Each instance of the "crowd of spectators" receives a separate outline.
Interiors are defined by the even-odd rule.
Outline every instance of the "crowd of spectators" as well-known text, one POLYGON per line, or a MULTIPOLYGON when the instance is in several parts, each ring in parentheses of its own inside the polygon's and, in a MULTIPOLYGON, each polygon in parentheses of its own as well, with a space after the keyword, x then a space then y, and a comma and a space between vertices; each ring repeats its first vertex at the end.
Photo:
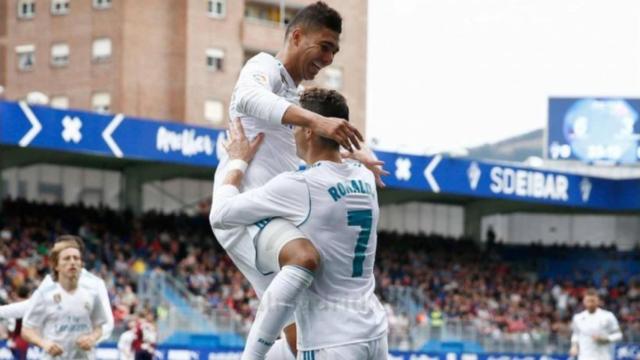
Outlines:
MULTIPOLYGON (((604 302, 603 306, 616 314, 625 330, 640 332, 640 284, 632 274, 625 274, 623 281, 611 282, 607 276, 594 280, 592 276, 562 280, 540 275, 540 260, 564 256, 576 252, 571 248, 544 249, 534 246, 512 247, 490 243, 481 244, 465 239, 450 239, 437 236, 416 236, 380 233, 375 271, 378 293, 388 310, 392 335, 402 340, 412 329, 422 326, 437 328, 451 322, 470 324, 482 334, 496 338, 509 334, 535 337, 541 334, 560 337, 569 337, 571 315, 580 309, 580 296, 586 288, 596 286, 604 302), (530 255, 516 261, 508 255, 515 252, 530 255)), ((67 233, 79 234, 86 241, 85 267, 106 281, 118 329, 125 330, 133 316, 149 313, 149 306, 141 301, 137 295, 138 275, 153 269, 173 275, 211 311, 229 311, 247 330, 250 325, 258 303, 255 293, 215 240, 209 226, 206 214, 194 216, 147 213, 136 217, 131 212, 97 208, 32 203, 21 200, 5 200, 0 213, 0 304, 15 301, 19 289, 33 291, 48 270, 46 252, 56 236, 67 233)), ((587 253, 608 254, 615 258, 617 253, 611 250, 581 249, 587 253)), ((637 256, 637 251, 625 256, 637 256)))

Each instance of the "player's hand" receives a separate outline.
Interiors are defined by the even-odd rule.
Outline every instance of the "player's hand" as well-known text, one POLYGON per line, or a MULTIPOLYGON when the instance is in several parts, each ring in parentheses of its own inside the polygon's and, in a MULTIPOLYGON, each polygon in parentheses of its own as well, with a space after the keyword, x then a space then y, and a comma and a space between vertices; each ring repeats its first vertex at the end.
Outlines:
POLYGON ((578 356, 578 347, 574 345, 570 348, 569 355, 570 357, 574 357, 578 356))
POLYGON ((76 341, 76 345, 80 348, 85 351, 89 351, 95 346, 95 342, 94 338, 90 334, 86 334, 79 337, 76 341))
POLYGON ((63 349, 61 346, 54 342, 50 341, 46 341, 43 347, 43 349, 45 352, 53 357, 59 356, 63 354, 63 349))
POLYGON ((594 341, 600 344, 604 344, 609 343, 609 341, 608 337, 604 336, 597 335, 593 335, 592 338, 594 341))
POLYGON ((352 152, 342 152, 341 154, 343 158, 349 158, 360 162, 371 171, 372 171, 375 177, 376 183, 379 187, 383 188, 387 185, 382 181, 382 176, 387 176, 391 174, 383 168, 384 162, 377 159, 373 153, 367 148, 363 148, 352 152))
POLYGON ((347 121, 339 118, 319 116, 310 125, 311 130, 320 136, 332 139, 339 143, 343 147, 353 153, 353 147, 360 150, 360 142, 364 140, 360 132, 351 124, 347 121))
POLYGON ((249 163, 253 158, 264 138, 264 134, 262 133, 258 134, 253 140, 249 141, 246 136, 241 121, 236 118, 230 123, 227 140, 223 144, 223 145, 227 152, 230 159, 238 159, 243 160, 249 163))

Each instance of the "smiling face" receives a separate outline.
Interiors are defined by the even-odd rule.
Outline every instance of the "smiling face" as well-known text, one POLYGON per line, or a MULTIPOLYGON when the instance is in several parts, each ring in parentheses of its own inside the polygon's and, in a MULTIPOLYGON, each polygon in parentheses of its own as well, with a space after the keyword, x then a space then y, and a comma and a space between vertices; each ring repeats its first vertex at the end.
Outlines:
POLYGON ((296 60, 295 67, 292 76, 296 81, 309 80, 313 80, 322 68, 332 64, 335 55, 339 50, 339 34, 327 28, 315 29, 307 29, 297 28, 290 34, 296 60))

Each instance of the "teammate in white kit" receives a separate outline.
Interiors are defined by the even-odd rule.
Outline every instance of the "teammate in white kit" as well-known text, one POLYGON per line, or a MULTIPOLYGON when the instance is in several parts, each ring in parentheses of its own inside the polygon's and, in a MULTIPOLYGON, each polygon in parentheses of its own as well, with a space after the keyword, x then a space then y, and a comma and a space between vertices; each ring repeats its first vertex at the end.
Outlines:
POLYGON ((80 273, 83 265, 80 247, 75 241, 64 241, 67 236, 61 236, 51 250, 50 258, 53 276, 55 283, 41 290, 34 295, 23 321, 22 336, 28 341, 44 349, 43 359, 95 359, 94 348, 102 334, 102 325, 107 322, 104 310, 98 293, 93 288, 81 286, 79 282, 80 273))
POLYGON ((586 290, 583 300, 583 304, 586 310, 574 315, 572 322, 572 331, 570 356, 575 357, 579 360, 613 360, 613 350, 611 344, 622 340, 622 334, 617 320, 614 314, 606 310, 599 308, 599 295, 595 289, 586 290))
MULTIPOLYGON (((99 341, 103 341, 109 339, 112 333, 114 326, 114 320, 106 285, 102 279, 83 268, 80 274, 79 282, 80 286, 92 289, 99 294, 101 302, 107 321, 102 327, 102 335, 99 341)), ((15 319, 19 319, 24 317, 32 301, 42 289, 50 288, 55 283, 50 274, 47 274, 29 299, 22 301, 0 306, 0 318, 15 319)), ((80 237, 72 236, 66 236, 59 238, 63 241, 71 241, 77 243, 81 252, 84 253, 84 244, 80 237)))
MULTIPOLYGON (((275 57, 265 53, 261 53, 250 59, 242 69, 230 102, 230 119, 240 118, 249 138, 264 138, 264 143, 258 151, 241 184, 243 190, 255 188, 262 185, 280 173, 297 169, 300 161, 296 154, 293 132, 293 125, 312 129, 319 134, 335 140, 349 151, 359 146, 360 133, 344 119, 320 115, 298 106, 298 85, 304 80, 312 80, 321 69, 331 64, 334 56, 339 50, 339 38, 342 26, 342 19, 336 11, 322 2, 317 2, 302 9, 291 21, 286 30, 284 47, 275 57)), ((257 270, 255 261, 257 254, 251 236, 244 227, 214 230, 216 237, 239 269, 251 283, 260 298, 274 279, 279 268, 257 270)), ((268 318, 257 317, 247 342, 244 359, 262 359, 281 330, 276 326, 281 320, 270 321, 276 312, 264 315, 268 318), (255 356, 247 357, 250 352, 255 356)), ((291 352, 295 353, 295 328, 289 325, 285 330, 289 346, 284 345, 282 341, 275 342, 281 356, 266 357, 270 360, 281 360, 293 358, 291 352)), ((309 242, 296 242, 300 247, 294 252, 300 255, 290 264, 311 263, 318 261, 318 254, 309 242)), ((234 168, 226 154, 222 154, 214 182, 214 194, 220 188, 227 172, 234 168)), ((385 172, 377 166, 382 164, 367 152, 356 152, 355 156, 375 172, 378 180, 385 172)), ((281 224, 277 230, 292 235, 291 225, 281 224)), ((297 290, 305 286, 303 281, 296 284, 297 290)), ((275 224, 267 224, 273 234, 275 224)), ((281 291, 272 288, 272 293, 281 291)), ((297 271, 289 269, 286 273, 297 271)))
MULTIPOLYGON (((387 358, 387 324, 386 313, 374 293, 373 267, 377 241, 376 230, 379 213, 374 175, 359 163, 342 162, 337 142, 319 136, 314 130, 296 127, 295 137, 298 153, 310 166, 307 170, 281 174, 263 186, 241 193, 239 188, 244 175, 242 169, 230 170, 214 197, 211 218, 214 228, 229 228, 257 223, 264 230, 256 235, 258 249, 267 229, 260 220, 266 218, 294 224, 308 237, 321 255, 321 263, 315 267, 315 275, 307 278, 314 281, 293 303, 299 304, 294 314, 298 330, 298 359, 345 359, 362 360, 387 358)), ((304 108, 329 116, 348 117, 348 109, 343 97, 334 91, 314 89, 304 92, 300 101, 304 108)), ((260 139, 249 142, 243 134, 241 123, 237 122, 231 129, 231 138, 227 146, 231 158, 249 162, 260 144, 260 139)), ((284 298, 277 298, 260 305, 271 311, 278 308, 284 298)), ((297 240, 280 245, 279 257, 281 262, 290 244, 297 240)))

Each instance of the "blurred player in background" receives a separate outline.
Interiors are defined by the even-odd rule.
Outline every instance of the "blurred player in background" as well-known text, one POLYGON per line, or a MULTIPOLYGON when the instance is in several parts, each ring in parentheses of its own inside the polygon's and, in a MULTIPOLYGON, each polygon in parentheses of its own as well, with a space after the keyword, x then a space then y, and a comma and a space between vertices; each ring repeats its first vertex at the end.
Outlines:
MULTIPOLYGON (((321 69, 331 64, 335 55, 339 50, 339 37, 342 30, 342 19, 339 13, 322 2, 317 2, 304 8, 291 20, 286 29, 283 49, 275 56, 263 52, 250 59, 241 71, 230 101, 230 119, 240 119, 249 138, 258 138, 264 141, 250 167, 246 169, 247 164, 232 160, 223 152, 214 181, 214 195, 221 186, 227 172, 237 169, 247 170, 241 186, 243 191, 261 186, 279 174, 297 169, 301 161, 296 154, 293 126, 308 128, 322 136, 333 139, 347 150, 360 149, 361 133, 345 119, 323 116, 298 106, 298 87, 302 81, 314 79, 321 69)), ((297 268, 292 267, 276 274, 258 271, 255 264, 256 254, 251 234, 243 227, 231 229, 214 229, 215 236, 237 266, 253 286, 258 296, 262 297, 275 276, 292 286, 286 290, 273 289, 272 292, 288 291, 299 294, 306 286, 307 280, 299 281, 295 279, 306 279, 308 274, 297 268)), ((248 337, 244 359, 263 359, 280 333, 284 314, 292 313, 292 309, 268 312, 265 317, 256 318, 248 337)), ((293 359, 295 351, 295 328, 292 324, 285 330, 288 346, 281 341, 277 341, 268 359, 293 359)), ((372 169, 379 178, 385 172, 377 166, 382 165, 367 151, 357 151, 353 155, 372 169)), ((296 227, 283 225, 279 231, 286 239, 273 239, 277 244, 300 237, 296 227)), ((306 254, 307 259, 317 258, 318 254, 312 246, 302 246, 296 251, 306 254)))
POLYGON ((570 356, 575 357, 579 360, 613 360, 613 349, 612 344, 622 340, 622 334, 617 320, 614 314, 599 307, 600 303, 600 299, 598 293, 595 289, 590 289, 585 292, 583 299, 583 303, 585 310, 573 316, 572 323, 572 331, 570 356))
POLYGON ((61 236, 57 240, 50 253, 52 277, 55 282, 35 293, 30 301, 29 308, 23 320, 22 334, 25 339, 44 350, 43 359, 95 359, 95 347, 102 335, 102 327, 107 321, 99 293, 93 288, 80 285, 79 279, 83 265, 81 248, 74 236, 61 236))
MULTIPOLYGON (((266 218, 277 218, 270 222, 295 224, 303 234, 310 234, 312 244, 321 254, 322 264, 311 261, 289 266, 291 260, 299 256, 296 247, 310 240, 298 239, 276 245, 273 262, 283 264, 281 273, 291 268, 297 269, 302 276, 293 279, 304 283, 308 290, 296 294, 276 277, 267 292, 278 286, 285 290, 270 297, 266 292, 255 319, 278 310, 284 303, 294 309, 298 335, 298 358, 323 360, 342 359, 375 360, 388 359, 386 312, 374 294, 375 282, 373 270, 377 241, 378 206, 374 175, 359 163, 342 161, 338 143, 323 137, 311 129, 296 127, 295 138, 298 154, 310 166, 307 170, 280 174, 263 186, 241 193, 239 189, 244 173, 240 168, 228 172, 212 206, 212 225, 216 228, 228 228, 241 225, 247 226, 266 218)), ((344 97, 334 91, 318 89, 304 91, 300 101, 304 108, 328 116, 339 116, 348 120, 348 109, 344 97)), ((230 158, 250 162, 261 142, 259 138, 249 142, 245 136, 240 122, 236 121, 230 129, 231 137, 227 147, 230 158)), ((268 228, 264 227, 257 237, 257 248, 262 248, 263 236, 268 235, 268 228)))
MULTIPOLYGON (((80 275, 79 282, 81 286, 89 288, 98 293, 104 310, 107 321, 102 327, 102 335, 99 341, 104 341, 111 336, 114 326, 114 319, 105 282, 100 278, 82 267, 80 275)), ((5 305, 0 306, 0 319, 20 319, 24 317, 30 305, 31 300, 43 289, 51 287, 54 283, 54 279, 48 273, 31 296, 31 298, 5 305)), ((63 242, 71 242, 76 243, 81 253, 84 253, 84 243, 81 238, 77 236, 66 235, 58 238, 54 247, 63 242)))

